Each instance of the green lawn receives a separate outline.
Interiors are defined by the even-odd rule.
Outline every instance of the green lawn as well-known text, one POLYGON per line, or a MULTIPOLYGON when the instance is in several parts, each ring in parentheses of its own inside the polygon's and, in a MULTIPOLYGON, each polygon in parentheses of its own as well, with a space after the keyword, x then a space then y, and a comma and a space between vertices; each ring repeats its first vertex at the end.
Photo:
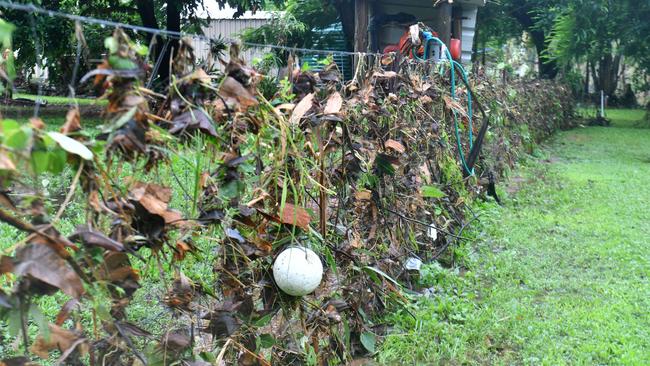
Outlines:
MULTIPOLYGON (((45 101, 49 104, 58 105, 67 105, 74 104, 75 100, 80 105, 104 105, 107 103, 106 100, 94 98, 72 98, 60 96, 41 96, 40 98, 45 101)), ((16 93, 12 96, 15 98, 21 98, 33 100, 37 100, 38 96, 37 95, 22 93, 16 93)))
POLYGON ((480 205, 481 222, 474 231, 475 241, 457 252, 464 255, 469 271, 460 276, 455 271, 428 265, 424 282, 434 290, 434 295, 419 301, 414 308, 418 322, 404 314, 395 314, 391 320, 397 324, 380 349, 379 360, 389 364, 606 365, 650 365, 650 233, 650 129, 642 129, 637 122, 643 115, 642 111, 610 110, 607 115, 613 122, 613 127, 586 127, 560 133, 541 149, 544 157, 527 161, 513 175, 503 207, 491 203, 480 205))

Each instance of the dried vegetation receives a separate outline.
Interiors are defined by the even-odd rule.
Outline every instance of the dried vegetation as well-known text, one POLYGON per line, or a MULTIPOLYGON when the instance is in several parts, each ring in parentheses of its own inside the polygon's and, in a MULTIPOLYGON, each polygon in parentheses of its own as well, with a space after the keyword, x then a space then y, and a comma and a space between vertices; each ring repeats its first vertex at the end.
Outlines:
MULTIPOLYGON (((34 120, 31 126, 17 126, 3 120, 0 166, 3 186, 1 220, 29 234, 1 261, 0 272, 13 286, 11 293, 0 293, 0 316, 18 326, 14 330, 33 354, 46 358, 54 354, 65 364, 232 364, 346 364, 356 357, 374 352, 376 342, 386 330, 380 315, 410 301, 417 272, 404 267, 409 258, 430 261, 445 255, 445 249, 463 238, 468 203, 493 187, 494 181, 513 165, 518 154, 557 129, 568 127, 573 113, 569 90, 543 80, 500 87, 477 74, 471 84, 491 122, 474 176, 465 177, 460 167, 451 114, 459 114, 461 136, 469 135, 468 105, 449 98, 448 67, 398 60, 361 64, 353 81, 344 83, 333 63, 318 73, 290 68, 288 81, 273 86, 240 58, 234 45, 224 74, 210 73, 196 67, 190 45, 182 42, 174 64, 172 81, 165 96, 142 87, 149 67, 125 34, 117 30, 107 43, 110 53, 103 64, 84 78, 107 90, 103 132, 94 139, 83 133, 83 116, 73 109, 58 136, 44 130, 44 121, 34 120), (323 282, 313 295, 297 299, 283 294, 275 285, 270 270, 274 256, 286 247, 297 244, 313 248, 321 256, 326 268, 323 282), (133 296, 145 279, 134 267, 134 260, 176 270, 159 305, 168 308, 174 320, 163 334, 152 334, 127 316, 133 296), (195 186, 181 193, 159 184, 158 171, 187 148, 202 148, 201 158, 220 162, 213 171, 195 171, 195 186), (50 213, 24 175, 59 172, 68 163, 76 173, 66 200, 50 213), (55 322, 40 327, 40 336, 29 340, 30 304, 59 290, 68 296, 55 322), (216 281, 208 284, 188 277, 176 264, 199 252, 217 252, 213 265, 216 281), (84 203, 86 222, 67 238, 57 231, 57 222, 75 196, 84 203), (182 213, 169 206, 173 196, 185 193, 192 202, 191 212, 182 213), (212 247, 198 247, 195 242, 216 226, 219 237, 212 247), (142 168, 136 178, 120 179, 122 166, 127 160, 142 168), (265 94, 258 90, 259 83, 266 83, 265 94), (151 256, 141 256, 144 247, 151 256)), ((27 364, 26 357, 3 361, 8 365, 27 364)), ((459 86, 459 101, 469 90, 459 86)))

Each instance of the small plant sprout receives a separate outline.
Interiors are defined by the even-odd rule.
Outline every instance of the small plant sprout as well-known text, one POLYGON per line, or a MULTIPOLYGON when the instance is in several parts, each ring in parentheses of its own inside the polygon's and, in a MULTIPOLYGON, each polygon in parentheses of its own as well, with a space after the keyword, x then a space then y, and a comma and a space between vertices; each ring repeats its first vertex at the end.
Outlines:
POLYGON ((323 267, 319 257, 315 252, 310 249, 303 247, 290 247, 281 252, 276 259, 273 266, 273 275, 276 283, 281 290, 286 293, 293 296, 304 296, 314 291, 319 285, 322 279, 323 271, 323 267))

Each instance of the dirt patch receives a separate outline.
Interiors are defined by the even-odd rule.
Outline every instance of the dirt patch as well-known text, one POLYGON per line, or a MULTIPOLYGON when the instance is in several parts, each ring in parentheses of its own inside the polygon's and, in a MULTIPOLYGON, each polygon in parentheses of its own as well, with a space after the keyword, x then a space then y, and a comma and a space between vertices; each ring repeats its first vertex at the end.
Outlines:
POLYGON ((527 181, 524 177, 519 176, 515 176, 510 179, 506 188, 506 192, 510 195, 516 194, 523 186, 527 181))

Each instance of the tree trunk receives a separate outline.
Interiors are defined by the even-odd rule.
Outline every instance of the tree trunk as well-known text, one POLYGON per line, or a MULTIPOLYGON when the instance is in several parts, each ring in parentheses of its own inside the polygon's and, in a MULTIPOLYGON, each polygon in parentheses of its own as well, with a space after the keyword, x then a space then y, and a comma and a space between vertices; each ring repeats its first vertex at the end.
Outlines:
POLYGON ((556 61, 546 60, 544 54, 549 45, 543 31, 535 28, 535 22, 531 13, 532 9, 530 4, 526 4, 526 0, 515 0, 512 4, 513 7, 512 14, 517 20, 529 33, 535 45, 538 58, 539 78, 553 79, 558 73, 556 61))
MULTIPOLYGON (((181 13, 182 7, 181 0, 168 0, 167 3, 166 13, 167 21, 167 31, 180 32, 181 28, 181 13)), ((171 39, 171 40, 161 63, 159 74, 161 80, 164 81, 169 79, 171 68, 171 64, 180 44, 177 39, 171 39)))
MULTIPOLYGON (((136 6, 143 25, 150 28, 159 29, 154 9, 154 0, 136 0, 136 6)), ((166 10, 167 23, 165 28, 170 31, 180 32, 181 22, 181 15, 182 5, 180 0, 168 0, 166 10)), ((178 48, 178 40, 172 38, 162 58, 158 72, 159 80, 166 81, 169 79, 170 67, 175 52, 178 48)), ((158 37, 155 49, 151 51, 154 59, 158 58, 164 47, 165 41, 160 37, 158 37)), ((151 33, 147 33, 147 41, 150 43, 153 36, 151 33)))
POLYGON ((589 94, 590 76, 590 62, 587 62, 586 66, 585 67, 585 75, 584 92, 585 98, 587 98, 589 94))
POLYGON ((619 75, 619 70, 621 58, 620 55, 614 56, 610 54, 607 54, 598 61, 598 69, 593 68, 592 72, 594 80, 598 87, 598 90, 603 90, 606 96, 611 98, 615 93, 617 88, 619 75))
MULTIPOLYGON (((159 28, 156 18, 154 10, 154 5, 153 0, 136 0, 136 4, 137 10, 141 20, 143 26, 145 27, 157 29, 159 28)), ((149 44, 153 36, 153 33, 145 32, 149 44)))
POLYGON ((355 18, 354 8, 355 6, 353 1, 339 0, 333 3, 340 17, 342 24, 343 32, 345 36, 347 49, 348 51, 352 51, 353 49, 355 29, 355 23, 354 16, 355 18))

